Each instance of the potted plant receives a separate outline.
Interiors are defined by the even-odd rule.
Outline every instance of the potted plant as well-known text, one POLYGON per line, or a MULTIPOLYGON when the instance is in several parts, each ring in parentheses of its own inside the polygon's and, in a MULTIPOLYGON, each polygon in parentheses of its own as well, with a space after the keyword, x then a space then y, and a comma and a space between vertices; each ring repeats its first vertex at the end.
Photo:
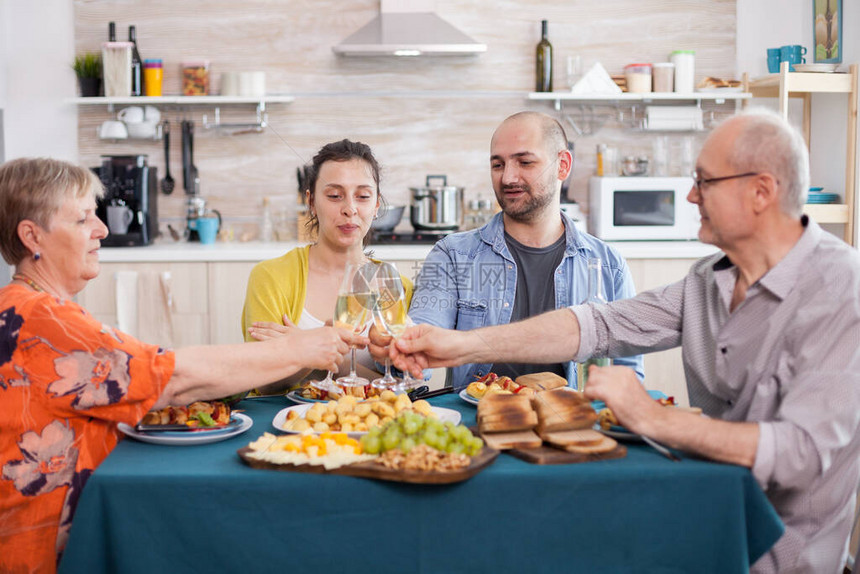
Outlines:
POLYGON ((76 56, 74 62, 73 67, 79 82, 82 97, 92 97, 99 96, 102 79, 102 61, 100 53, 95 52, 93 53, 86 53, 76 56))

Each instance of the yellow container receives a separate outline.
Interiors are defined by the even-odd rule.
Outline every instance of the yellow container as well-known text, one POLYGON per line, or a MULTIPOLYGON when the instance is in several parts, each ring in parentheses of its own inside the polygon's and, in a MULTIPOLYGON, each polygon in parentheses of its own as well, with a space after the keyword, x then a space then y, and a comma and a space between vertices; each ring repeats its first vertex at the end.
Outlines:
POLYGON ((143 76, 144 74, 144 95, 149 96, 162 96, 163 76, 163 69, 162 60, 158 59, 146 59, 144 62, 143 76))

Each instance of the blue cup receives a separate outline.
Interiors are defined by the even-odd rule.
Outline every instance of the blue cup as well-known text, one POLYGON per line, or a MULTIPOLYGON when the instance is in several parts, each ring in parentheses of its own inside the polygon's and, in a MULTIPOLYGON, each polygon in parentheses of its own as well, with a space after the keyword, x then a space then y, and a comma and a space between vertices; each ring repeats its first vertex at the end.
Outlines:
POLYGON ((217 234, 219 227, 219 219, 215 216, 210 217, 201 217, 196 219, 196 225, 201 244, 214 244, 216 239, 217 234))
POLYGON ((795 71, 794 64, 806 63, 804 56, 808 51, 805 47, 798 45, 787 45, 780 48, 780 57, 781 61, 789 62, 790 71, 795 71))
POLYGON ((780 48, 773 48, 771 49, 767 49, 767 64, 769 73, 778 73, 781 61, 780 48))

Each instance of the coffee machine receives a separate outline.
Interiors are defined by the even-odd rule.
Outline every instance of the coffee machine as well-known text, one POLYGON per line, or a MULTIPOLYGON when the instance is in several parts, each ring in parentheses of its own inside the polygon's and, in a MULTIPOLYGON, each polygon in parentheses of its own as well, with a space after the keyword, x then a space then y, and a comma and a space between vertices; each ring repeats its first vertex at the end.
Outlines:
POLYGON ((91 169, 98 175, 105 189, 105 194, 97 203, 97 216, 108 226, 109 234, 102 242, 102 246, 143 246, 152 243, 158 234, 157 201, 157 168, 147 166, 147 155, 128 155, 120 156, 102 155, 102 165, 91 169))

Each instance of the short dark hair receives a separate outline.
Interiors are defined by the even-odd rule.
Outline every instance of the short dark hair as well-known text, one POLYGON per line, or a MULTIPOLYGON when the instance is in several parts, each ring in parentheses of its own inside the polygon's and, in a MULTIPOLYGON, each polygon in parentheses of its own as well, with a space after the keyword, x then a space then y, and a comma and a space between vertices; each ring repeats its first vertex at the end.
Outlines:
MULTIPOLYGON (((380 203, 384 203, 379 185, 380 179, 380 167, 369 145, 362 142, 354 142, 346 138, 340 141, 329 143, 323 146, 313 158, 310 166, 308 181, 309 205, 313 199, 320 171, 323 164, 330 161, 344 162, 354 159, 359 159, 365 161, 371 169, 373 178, 377 189, 377 193, 380 203)), ((319 221, 316 215, 311 211, 305 225, 313 238, 317 235, 319 227, 319 221)), ((369 240, 369 233, 364 242, 366 245, 369 240)))

